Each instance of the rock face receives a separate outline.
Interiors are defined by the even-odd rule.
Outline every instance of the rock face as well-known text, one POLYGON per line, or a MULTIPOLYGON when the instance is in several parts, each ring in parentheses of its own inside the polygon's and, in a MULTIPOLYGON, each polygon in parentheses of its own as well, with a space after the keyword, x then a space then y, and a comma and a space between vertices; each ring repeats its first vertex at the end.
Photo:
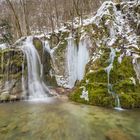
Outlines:
MULTIPOLYGON (((76 23, 76 18, 72 26, 69 22, 61 29, 44 37, 33 37, 33 43, 40 57, 44 75, 42 76, 48 86, 60 86, 64 88, 75 88, 69 97, 74 101, 94 105, 109 107, 118 107, 129 108, 140 107, 140 52, 139 29, 139 4, 134 1, 126 2, 117 1, 113 2, 109 1, 104 2, 97 12, 95 16, 91 18, 83 20, 83 26, 76 23), (83 88, 85 92, 88 100, 82 98, 83 88)), ((0 52, 1 62, 0 72, 5 74, 1 74, 2 92, 6 92, 3 88, 7 80, 9 85, 12 85, 9 91, 13 91, 8 95, 14 95, 20 92, 20 90, 26 87, 22 84, 27 78, 27 74, 26 59, 22 53, 22 51, 18 49, 13 50, 12 48, 8 49, 6 48, 0 52), (21 87, 23 88, 16 88, 21 87)), ((26 39, 26 37, 16 42, 17 49, 21 47, 26 39)))
POLYGON ((43 80, 45 81, 48 86, 57 86, 56 80, 54 75, 53 72, 54 70, 53 69, 51 56, 50 51, 50 46, 48 41, 47 40, 45 41, 35 37, 33 39, 33 43, 39 53, 41 60, 42 66, 43 64, 43 80))
POLYGON ((138 11, 138 4, 134 1, 128 3, 126 2, 119 2, 119 9, 118 4, 111 2, 104 2, 100 9, 97 12, 94 18, 86 22, 84 27, 81 29, 89 35, 92 42, 91 53, 89 61, 87 64, 84 78, 75 88, 75 89, 70 96, 70 100, 71 99, 78 102, 90 104, 95 105, 110 107, 116 106, 117 107, 129 108, 140 107, 140 85, 139 81, 140 71, 139 66, 140 68, 139 62, 140 50, 139 37, 137 34, 138 17, 140 13, 138 11), (80 98, 82 94, 83 87, 88 91, 89 101, 80 98), (114 55, 111 50, 115 51, 114 55))
POLYGON ((0 88, 0 101, 8 101, 12 99, 12 100, 16 100, 12 98, 14 97, 15 99, 16 97, 19 98, 21 96, 22 92, 22 74, 23 76, 26 72, 26 67, 24 67, 24 72, 23 69, 23 62, 25 66, 26 64, 24 63, 26 63, 23 59, 23 54, 19 49, 15 49, 14 47, 9 46, 5 44, 5 47, 2 48, 1 46, 0 50, 1 48, 0 55, 0 88))

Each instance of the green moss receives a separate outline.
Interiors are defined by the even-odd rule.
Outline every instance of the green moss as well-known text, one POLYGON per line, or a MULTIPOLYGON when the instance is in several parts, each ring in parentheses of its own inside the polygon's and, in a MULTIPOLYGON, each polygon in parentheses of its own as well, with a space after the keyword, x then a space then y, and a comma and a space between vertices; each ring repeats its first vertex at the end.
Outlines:
POLYGON ((115 58, 113 66, 113 69, 110 74, 110 80, 112 84, 117 83, 115 82, 120 82, 121 80, 125 80, 127 78, 136 77, 132 62, 132 58, 128 56, 125 56, 123 59, 121 64, 119 63, 118 62, 118 58, 115 58))
POLYGON ((86 85, 88 92, 89 97, 89 101, 85 101, 85 100, 80 98, 80 96, 82 93, 82 89, 80 88, 76 88, 72 94, 70 94, 70 99, 77 102, 84 103, 88 104, 93 105, 101 106, 110 107, 114 106, 114 98, 113 100, 112 96, 109 95, 107 91, 106 85, 98 84, 94 83, 96 84, 90 84, 86 85), (104 88, 101 88, 102 87, 104 88))
POLYGON ((128 93, 136 91, 135 90, 135 86, 132 82, 131 79, 127 79, 123 80, 119 82, 117 82, 117 83, 113 85, 113 91, 114 91, 119 94, 122 93, 128 93))
POLYGON ((84 26, 84 31, 88 33, 92 33, 94 25, 90 24, 88 26, 84 26))
POLYGON ((56 33, 50 34, 50 40, 49 38, 50 46, 51 49, 55 47, 61 42, 62 42, 69 36, 69 32, 67 31, 64 32, 60 31, 58 32, 60 33, 56 33))
MULTIPOLYGON (((86 32, 90 37, 92 42, 96 49, 90 51, 96 53, 99 57, 95 60, 90 60, 86 67, 86 73, 84 78, 81 82, 76 85, 76 89, 74 90, 70 96, 71 99, 78 102, 86 103, 94 105, 102 106, 111 107, 115 106, 115 94, 113 98, 108 92, 108 79, 106 71, 105 73, 105 68, 110 64, 109 60, 110 52, 110 48, 107 46, 106 41, 103 41, 98 48, 96 43, 105 38, 111 37, 110 36, 110 31, 109 26, 105 25, 106 21, 111 22, 109 23, 111 26, 114 21, 115 23, 115 17, 112 4, 108 4, 107 6, 108 8, 109 14, 103 14, 98 25, 98 27, 95 23, 81 27, 78 28, 78 37, 80 37, 82 31, 86 32), (82 86, 86 87, 86 90, 88 90, 89 96, 89 102, 87 102, 82 99, 80 99, 80 95, 82 94, 82 89, 79 88, 82 86), (86 82, 88 79, 88 83, 86 82), (95 41, 95 46, 94 44, 95 41)), ((113 68, 110 73, 110 83, 112 86, 112 92, 113 92, 120 97, 121 106, 124 108, 129 108, 140 107, 140 85, 138 82, 135 71, 133 67, 132 60, 133 58, 130 56, 124 56, 121 63, 118 62, 118 58, 122 53, 126 54, 124 47, 122 47, 122 44, 127 44, 129 43, 127 39, 122 37, 121 35, 117 35, 116 37, 116 41, 114 43, 111 47, 120 49, 120 51, 116 52, 116 56, 113 63, 113 68), (132 77, 136 80, 136 86, 131 79, 132 77)), ((129 46, 129 47, 132 51, 133 52, 137 52, 138 55, 140 50, 136 50, 134 46, 129 46)), ((118 5, 118 8, 120 8, 120 5, 118 5)), ((136 8, 135 11, 139 11, 136 8)), ((137 28, 135 26, 131 28, 137 28)))
POLYGON ((110 53, 110 49, 106 47, 102 46, 101 45, 100 49, 96 49, 96 52, 94 53, 98 53, 100 50, 102 53, 99 58, 98 58, 94 61, 91 60, 91 62, 90 60, 86 67, 86 72, 89 72, 91 70, 97 71, 98 70, 102 68, 102 69, 106 68, 109 64, 108 60, 110 53))
POLYGON ((63 40, 69 36, 69 32, 61 32, 60 39, 61 40, 63 40))
MULTIPOLYGON (((132 58, 127 56, 126 55, 123 59, 121 64, 119 63, 118 62, 118 58, 116 57, 114 61, 113 68, 111 71, 110 76, 110 83, 113 84, 113 89, 116 93, 120 94, 121 93, 130 93, 135 92, 135 91, 138 87, 134 85, 134 84, 130 78, 132 77, 136 79, 136 75, 134 70, 132 62, 132 58)), ((137 84, 139 85, 138 82, 137 84)))
POLYGON ((80 88, 76 88, 73 93, 69 95, 69 98, 74 101, 81 103, 88 104, 88 102, 83 99, 80 98, 80 96, 82 93, 82 89, 80 88))
POLYGON ((96 82, 101 83, 107 83, 107 75, 104 69, 102 68, 99 69, 99 70, 88 73, 87 72, 86 79, 88 79, 90 83, 95 83, 93 82, 98 83, 96 82))
POLYGON ((42 50, 42 45, 43 47, 42 41, 41 43, 40 39, 36 38, 33 38, 33 44, 36 48, 38 50, 42 50))
POLYGON ((120 97, 121 106, 124 108, 134 108, 135 104, 135 99, 129 94, 122 94, 120 97))
MULTIPOLYGON (((140 92, 138 93, 131 93, 131 97, 135 100, 134 105, 134 107, 139 108, 140 106, 140 92)), ((140 91, 140 90, 139 89, 139 91, 140 91)))
MULTIPOLYGON (((101 106, 110 107, 114 107, 115 105, 115 97, 114 97, 108 93, 107 85, 107 74, 104 69, 104 67, 107 65, 101 63, 104 62, 107 64, 109 62, 105 62, 109 57, 110 51, 107 49, 103 47, 102 51, 104 51, 103 56, 102 56, 98 59, 98 63, 97 61, 93 62, 96 63, 96 69, 91 72, 87 72, 87 73, 84 79, 76 89, 71 95, 71 99, 78 102, 94 105, 101 106), (81 91, 80 86, 85 86, 88 91, 89 95, 89 102, 83 101, 83 99, 80 99, 80 95, 82 94, 82 89, 81 91), (88 80, 88 83, 86 83, 86 80, 88 80)), ((127 56, 125 57, 124 58, 121 64, 119 63, 118 62, 118 56, 120 56, 120 54, 118 53, 116 58, 115 58, 113 66, 114 66, 110 74, 110 83, 113 84, 113 91, 117 94, 119 94, 121 105, 124 108, 129 108, 140 107, 140 94, 138 94, 140 91, 140 87, 138 83, 137 81, 137 85, 134 85, 133 81, 130 78, 132 77, 136 79, 135 71, 134 71, 132 62, 132 58, 127 56)), ((95 64, 89 63, 95 66, 95 65, 95 64)), ((90 64, 88 67, 91 68, 90 64)))

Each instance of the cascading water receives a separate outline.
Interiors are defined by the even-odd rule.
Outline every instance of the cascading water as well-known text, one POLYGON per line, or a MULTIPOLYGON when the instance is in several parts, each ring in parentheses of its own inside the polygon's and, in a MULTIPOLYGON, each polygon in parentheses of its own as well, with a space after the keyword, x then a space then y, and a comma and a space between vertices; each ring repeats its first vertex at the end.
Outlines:
POLYGON ((24 74, 25 64, 24 66, 25 60, 25 53, 23 56, 22 69, 22 80, 21 78, 22 82, 22 93, 24 97, 26 94, 25 81, 24 74))
POLYGON ((109 61, 110 63, 108 67, 106 68, 105 69, 106 73, 107 71, 108 83, 108 93, 112 94, 111 89, 112 91, 112 85, 110 83, 110 73, 113 67, 113 63, 116 55, 116 53, 115 49, 111 47, 111 49, 110 47, 111 51, 109 61))
POLYGON ((79 44, 78 53, 78 61, 77 70, 78 80, 82 80, 84 76, 85 71, 85 67, 89 59, 89 52, 87 48, 90 47, 91 43, 88 37, 89 36, 85 36, 85 37, 86 38, 82 37, 79 44))
POLYGON ((134 62, 133 62, 135 73, 136 71, 137 78, 139 81, 140 84, 140 57, 136 57, 135 59, 134 57, 134 62))
POLYGON ((67 41, 68 41, 67 51, 66 56, 67 54, 66 58, 67 56, 67 64, 68 78, 68 82, 69 88, 75 87, 74 86, 77 79, 77 66, 78 68, 77 62, 77 58, 78 54, 77 47, 75 44, 74 39, 72 36, 70 36, 67 41))
POLYGON ((113 68, 113 63, 116 56, 116 50, 115 49, 111 47, 110 49, 111 49, 109 61, 110 63, 108 67, 106 68, 105 69, 106 73, 107 71, 108 83, 108 93, 111 94, 113 94, 111 95, 115 98, 115 102, 116 106, 115 109, 119 110, 123 110, 121 107, 119 96, 112 90, 113 85, 110 83, 110 73, 113 68))
POLYGON ((35 99, 47 97, 50 92, 46 85, 45 84, 42 79, 42 75, 43 69, 41 62, 40 57, 32 42, 33 42, 33 37, 28 37, 24 43, 22 47, 22 50, 25 55, 26 55, 28 70, 28 85, 29 99, 35 99))
POLYGON ((68 44, 67 49, 67 54, 66 52, 67 58, 66 56, 67 60, 67 64, 66 68, 67 66, 68 76, 68 85, 70 88, 74 87, 76 80, 80 80, 79 81, 83 79, 85 71, 85 67, 88 62, 89 58, 89 53, 88 48, 90 47, 91 43, 89 37, 85 35, 80 38, 80 41, 78 47, 76 45, 73 37, 70 34, 70 36, 67 40, 68 44))
POLYGON ((115 104, 118 105, 114 108, 117 110, 123 110, 121 107, 120 100, 118 95, 116 95, 115 100, 115 104))

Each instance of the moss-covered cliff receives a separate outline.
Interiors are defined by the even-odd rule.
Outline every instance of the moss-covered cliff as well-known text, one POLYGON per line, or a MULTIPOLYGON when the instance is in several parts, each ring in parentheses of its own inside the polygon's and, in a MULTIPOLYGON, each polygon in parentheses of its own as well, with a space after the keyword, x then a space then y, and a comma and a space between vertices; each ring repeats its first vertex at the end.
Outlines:
POLYGON ((16 49, 5 44, 5 48, 1 48, 0 55, 0 89, 0 101, 4 101, 13 100, 21 99, 22 97, 22 91, 23 93, 22 84, 22 75, 25 75, 25 79, 26 79, 27 69, 26 65, 26 61, 24 55, 21 50, 17 49, 16 49), (25 66, 23 69, 23 65, 25 66))
POLYGON ((139 59, 139 51, 140 45, 138 39, 136 26, 138 23, 138 16, 140 13, 136 10, 139 6, 132 2, 128 3, 126 2, 118 4, 120 5, 110 2, 105 2, 102 6, 98 11, 96 15, 93 19, 93 22, 83 27, 84 30, 89 34, 90 38, 93 42, 91 51, 92 51, 91 57, 86 67, 86 71, 84 79, 75 87, 73 92, 69 96, 73 101, 100 106, 113 107, 117 106, 116 97, 119 98, 122 108, 131 108, 140 107, 140 94, 139 71, 139 65, 136 60, 139 59), (116 51, 116 53, 110 73, 109 78, 109 84, 108 79, 107 73, 105 69, 109 66, 110 62, 110 52, 111 54, 110 48, 114 48, 116 51), (88 95, 89 100, 85 100, 85 98, 81 98, 82 93, 84 88, 88 91, 88 95), (110 89, 113 94, 108 93, 110 89))

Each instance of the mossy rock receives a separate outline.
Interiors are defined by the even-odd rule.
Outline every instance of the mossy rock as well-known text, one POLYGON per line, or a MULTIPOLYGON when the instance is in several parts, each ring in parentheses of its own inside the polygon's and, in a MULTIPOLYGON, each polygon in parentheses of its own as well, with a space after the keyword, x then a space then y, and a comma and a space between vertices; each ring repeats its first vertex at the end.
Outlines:
POLYGON ((56 34, 57 33, 53 33, 52 35, 51 33, 50 41, 49 39, 51 50, 53 48, 59 43, 60 39, 59 40, 60 33, 56 34))
POLYGON ((61 42, 60 42, 55 50, 53 54, 55 61, 54 60, 55 63, 54 64, 56 71, 55 71, 57 75, 63 75, 65 72, 65 61, 66 57, 65 53, 66 55, 67 41, 65 40, 61 42))
POLYGON ((85 101, 85 100, 80 98, 80 96, 82 93, 82 88, 80 88, 80 86, 73 91, 70 95, 70 99, 77 102, 84 103, 92 105, 101 106, 110 107, 114 106, 114 103, 115 101, 111 95, 109 94, 108 93, 107 85, 102 83, 89 83, 85 85, 86 90, 87 88, 88 93, 89 101, 85 101))
MULTIPOLYGON (((122 108, 133 108, 140 107, 140 94, 138 94, 140 91, 140 87, 136 78, 136 75, 133 66, 132 62, 132 58, 127 56, 124 57, 121 64, 118 61, 118 57, 120 54, 115 58, 114 62, 113 66, 114 66, 110 74, 110 83, 113 84, 113 91, 120 97, 120 101, 122 108), (136 86, 131 79, 133 77, 136 81, 136 86)), ((84 79, 73 92, 70 96, 72 100, 76 101, 77 102, 89 104, 98 106, 111 107, 115 107, 115 97, 114 97, 108 93, 107 84, 108 86, 107 74, 104 69, 105 68, 101 68, 101 64, 100 66, 98 63, 99 69, 95 70, 91 70, 93 71, 87 73, 84 79), (84 86, 88 91, 89 95, 89 102, 85 101, 82 100, 84 99, 80 99, 80 95, 82 94, 82 89, 81 91, 80 86, 84 86), (88 83, 85 82, 88 80, 88 83)), ((109 50, 106 50, 106 53, 107 51, 109 56, 109 50)), ((105 57, 105 61, 106 59, 108 57, 105 57)))
POLYGON ((121 64, 117 62, 119 61, 117 60, 119 59, 115 58, 112 71, 111 70, 110 76, 110 80, 112 84, 114 84, 121 81, 132 77, 136 78, 136 76, 133 66, 132 62, 132 58, 128 56, 125 56, 123 59, 121 64))
POLYGON ((82 91, 83 89, 78 87, 78 88, 75 89, 74 92, 69 95, 69 98, 74 101, 77 102, 87 104, 89 103, 85 100, 80 98, 80 97, 82 93, 82 91))
POLYGON ((117 83, 113 85, 113 89, 116 93, 120 94, 121 93, 130 93, 135 91, 135 86, 131 79, 127 79, 123 80, 119 82, 117 82, 117 83))
POLYGON ((33 44, 38 51, 42 50, 43 49, 43 45, 41 40, 35 37, 33 39, 33 44))
POLYGON ((120 101, 122 108, 131 109, 129 108, 134 108, 135 106, 135 99, 130 95, 132 94, 121 94, 120 99, 120 101))
POLYGON ((119 95, 121 106, 121 107, 126 109, 139 108, 140 106, 140 93, 124 93, 126 94, 121 94, 119 95))
POLYGON ((67 38, 68 36, 69 38, 69 32, 61 32, 60 40, 63 40, 67 38))
POLYGON ((8 92, 5 92, 1 93, 0 97, 0 101, 8 101, 10 98, 10 94, 8 92))
MULTIPOLYGON (((140 108, 140 92, 138 93, 131 93, 131 97, 135 100, 134 107, 136 108, 140 108)), ((140 91, 140 90, 139 89, 139 91, 140 91)))
POLYGON ((107 74, 103 68, 100 68, 99 70, 87 73, 86 75, 86 79, 88 79, 90 83, 95 83, 93 82, 97 83, 95 82, 102 83, 107 83, 107 74))
POLYGON ((111 100, 110 101, 108 99, 110 98, 111 99, 111 95, 110 97, 109 94, 108 94, 106 89, 94 89, 96 90, 89 91, 89 100, 90 104, 100 106, 107 106, 105 107, 110 106, 111 106, 111 100))
MULTIPOLYGON (((3 52, 0 52, 0 59, 2 60, 3 58, 3 64, 2 61, 0 63, 0 72, 3 76, 0 78, 4 78, 7 71, 8 69, 9 71, 9 78, 15 77, 16 78, 20 78, 21 74, 18 73, 21 73, 22 69, 23 58, 23 54, 20 50, 12 49, 11 48, 9 49, 3 50, 3 52)), ((26 60, 24 63, 25 68, 26 70, 26 60)))
POLYGON ((51 49, 57 46, 60 42, 64 42, 64 41, 67 37, 68 39, 69 33, 70 32, 66 31, 65 32, 59 31, 59 33, 55 33, 51 34, 49 41, 50 43, 50 47, 51 49))

